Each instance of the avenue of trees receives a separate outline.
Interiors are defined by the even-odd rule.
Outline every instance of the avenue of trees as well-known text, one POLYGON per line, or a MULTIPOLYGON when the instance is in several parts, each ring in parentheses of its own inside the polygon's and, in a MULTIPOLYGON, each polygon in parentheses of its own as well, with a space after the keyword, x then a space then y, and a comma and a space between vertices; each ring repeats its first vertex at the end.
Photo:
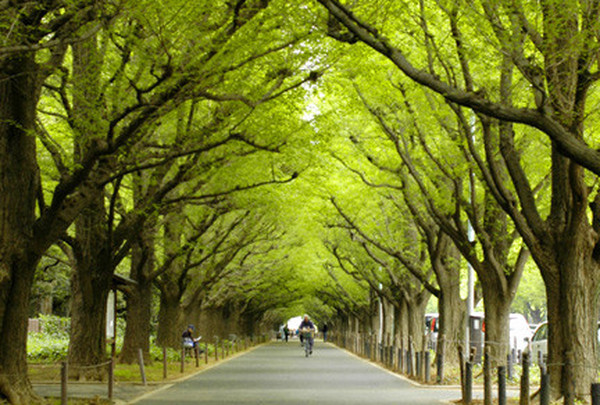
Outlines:
MULTIPOLYGON (((140 347, 148 361, 150 343, 178 348, 181 330, 187 323, 202 324, 221 333, 255 333, 274 329, 289 317, 305 311, 339 331, 372 332, 378 330, 378 304, 384 310, 385 332, 406 344, 423 345, 425 311, 433 297, 441 316, 437 355, 454 364, 464 335, 466 264, 474 269, 486 319, 486 342, 494 366, 505 360, 509 341, 508 315, 516 310, 549 320, 549 366, 553 397, 585 398, 597 374, 600 202, 598 191, 600 168, 596 83, 600 77, 599 46, 600 0, 539 0, 418 1, 258 0, 180 1, 72 0, 32 2, 0 1, 0 261, 0 397, 15 405, 29 403, 35 396, 27 376, 27 317, 57 311, 71 318, 68 361, 74 378, 101 378, 82 367, 102 363, 106 357, 105 315, 115 273, 134 281, 121 288, 126 326, 118 361, 133 362, 140 347)), ((486 402, 491 400, 490 384, 486 384, 486 402)))

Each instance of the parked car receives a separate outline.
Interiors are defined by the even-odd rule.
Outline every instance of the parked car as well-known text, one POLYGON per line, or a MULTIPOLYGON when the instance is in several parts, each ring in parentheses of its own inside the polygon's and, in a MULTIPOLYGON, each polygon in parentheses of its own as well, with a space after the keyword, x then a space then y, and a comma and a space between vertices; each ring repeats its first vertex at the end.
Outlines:
POLYGON ((548 327, 547 322, 542 322, 538 327, 532 336, 530 348, 531 358, 532 361, 538 363, 541 358, 544 362, 546 361, 547 353, 548 327))
POLYGON ((436 346, 438 333, 439 313, 426 313, 425 316, 425 336, 426 334, 428 348, 432 350, 436 350, 436 346))
POLYGON ((521 314, 515 313, 511 313, 509 320, 509 335, 510 337, 509 346, 511 350, 514 349, 518 352, 522 352, 526 350, 530 341, 532 337, 531 329, 528 322, 525 317, 521 314))
MULTIPOLYGON (((540 358, 545 362, 547 361, 548 351, 548 347, 547 345, 549 333, 549 328, 547 322, 542 322, 538 327, 533 335, 531 339, 530 351, 531 355, 531 361, 534 362, 539 363, 540 358)), ((597 336, 598 342, 600 345, 600 323, 599 321, 597 336)))

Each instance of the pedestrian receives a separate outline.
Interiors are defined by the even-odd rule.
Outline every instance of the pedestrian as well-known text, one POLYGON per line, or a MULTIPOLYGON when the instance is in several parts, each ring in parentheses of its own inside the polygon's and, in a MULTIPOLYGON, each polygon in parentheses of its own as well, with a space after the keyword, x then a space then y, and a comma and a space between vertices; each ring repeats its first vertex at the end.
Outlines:
POLYGON ((326 342, 327 340, 327 334, 329 329, 327 324, 324 324, 321 329, 321 330, 323 334, 323 341, 326 342))
POLYGON ((290 333, 289 329, 286 322, 286 324, 284 324, 283 331, 286 343, 287 342, 288 342, 289 337, 289 333, 290 333))
POLYGON ((189 324, 191 325, 188 325, 186 330, 182 333, 183 346, 186 348, 196 348, 198 342, 201 338, 201 336, 200 335, 197 339, 193 337, 194 329, 194 325, 189 324))

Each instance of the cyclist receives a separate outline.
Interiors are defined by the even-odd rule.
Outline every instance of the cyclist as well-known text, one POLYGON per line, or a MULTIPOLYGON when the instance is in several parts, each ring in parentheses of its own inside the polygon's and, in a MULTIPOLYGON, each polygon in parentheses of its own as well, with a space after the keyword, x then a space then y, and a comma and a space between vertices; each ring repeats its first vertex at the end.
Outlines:
POLYGON ((311 332, 308 338, 308 341, 304 343, 309 345, 309 350, 310 354, 312 354, 312 350, 314 343, 314 337, 315 327, 313 323, 309 318, 310 317, 306 314, 305 313, 303 320, 300 324, 298 329, 299 329, 301 335, 303 330, 308 330, 311 332))

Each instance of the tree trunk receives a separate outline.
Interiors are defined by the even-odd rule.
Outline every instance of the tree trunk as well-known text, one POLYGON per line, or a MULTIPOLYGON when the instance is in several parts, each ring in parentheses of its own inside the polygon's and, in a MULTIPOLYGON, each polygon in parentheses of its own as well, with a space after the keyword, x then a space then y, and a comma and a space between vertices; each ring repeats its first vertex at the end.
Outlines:
POLYGON ((485 404, 491 404, 492 393, 491 390, 494 371, 499 365, 506 365, 509 343, 509 325, 510 307, 512 302, 512 298, 504 296, 498 288, 487 287, 482 283, 483 296, 485 309, 485 348, 484 353, 489 353, 490 357, 490 370, 492 375, 484 375, 484 397, 486 400, 485 404))
POLYGON ((425 322, 424 323, 426 306, 431 293, 423 291, 416 295, 411 301, 408 306, 408 322, 409 334, 411 341, 415 343, 415 348, 418 352, 424 350, 425 322))
POLYGON ((545 277, 548 306, 549 338, 548 343, 548 360, 551 383, 554 397, 565 396, 572 400, 574 396, 578 398, 586 398, 589 394, 590 384, 596 379, 598 318, 598 264, 591 259, 592 253, 587 239, 583 237, 584 231, 569 237, 569 242, 562 244, 562 248, 557 248, 557 261, 562 264, 556 273, 559 277, 545 277))
POLYGON ((113 270, 105 239, 105 232, 103 227, 105 218, 103 196, 99 191, 94 202, 84 209, 76 221, 76 238, 77 244, 75 248, 76 267, 72 280, 71 324, 69 353, 70 373, 73 378, 98 379, 105 375, 106 367, 98 368, 90 367, 106 362, 106 310, 108 294, 111 288, 113 270))
POLYGON ((127 304, 126 327, 123 345, 120 355, 119 361, 122 363, 132 364, 138 362, 138 350, 142 349, 144 360, 146 363, 151 361, 150 354, 150 332, 152 309, 152 284, 142 277, 135 278, 138 284, 132 287, 130 292, 127 296, 127 304))
POLYGON ((36 139, 32 135, 35 119, 35 111, 39 95, 38 70, 33 53, 4 58, 0 64, 0 398, 6 399, 13 404, 29 404, 36 398, 27 375, 26 350, 27 324, 30 292, 36 267, 41 255, 41 248, 37 249, 32 239, 35 219, 35 201, 39 185, 38 169, 36 161, 36 139))
MULTIPOLYGON (((150 362, 150 340, 152 309, 153 287, 151 278, 156 265, 155 250, 156 218, 152 216, 145 221, 131 251, 131 263, 130 278, 138 283, 128 288, 126 326, 123 346, 120 356, 119 362, 132 364, 138 361, 138 352, 141 348, 145 362, 150 362)), ((136 189, 136 200, 140 199, 143 194, 136 189)), ((140 206, 144 203, 136 201, 140 206)))
POLYGON ((160 300, 160 305, 158 319, 157 342, 159 346, 165 347, 180 348, 181 346, 181 334, 184 330, 183 317, 183 309, 181 306, 179 296, 167 296, 163 293, 161 293, 160 300))
POLYGON ((436 347, 436 356, 441 356, 445 365, 458 365, 458 347, 460 343, 464 338, 464 318, 466 314, 464 302, 460 296, 460 284, 449 286, 446 288, 440 288, 441 293, 438 299, 438 310, 439 314, 438 327, 438 333, 436 347))

